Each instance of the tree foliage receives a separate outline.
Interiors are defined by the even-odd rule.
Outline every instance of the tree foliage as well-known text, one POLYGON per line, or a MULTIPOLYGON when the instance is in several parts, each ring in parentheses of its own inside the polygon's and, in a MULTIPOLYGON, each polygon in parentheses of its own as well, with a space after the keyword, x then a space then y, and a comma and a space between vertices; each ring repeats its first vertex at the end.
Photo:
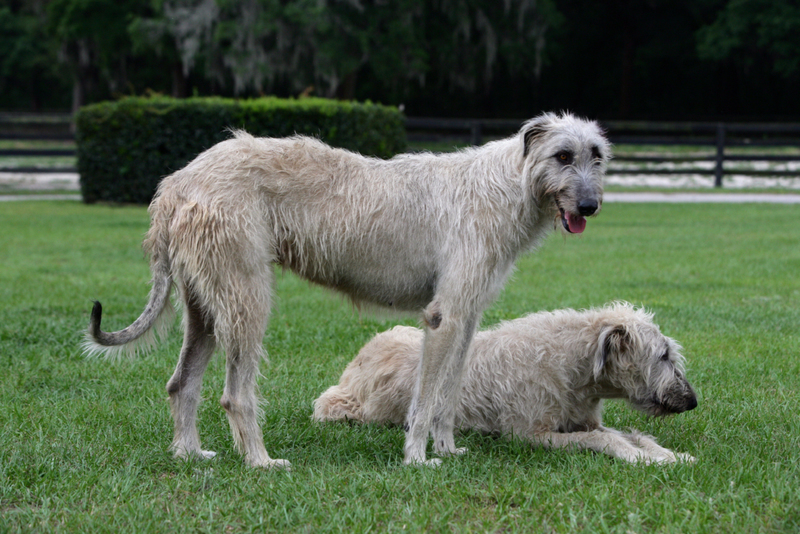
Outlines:
POLYGON ((0 0, 0 108, 66 107, 71 95, 74 105, 132 94, 169 93, 174 96, 211 95, 250 97, 265 94, 292 96, 303 94, 404 104, 411 115, 529 116, 543 109, 566 108, 586 115, 610 118, 800 117, 800 45, 800 5, 797 0, 607 0, 391 0, 0 0))
POLYGON ((43 9, 34 4, 20 6, 14 11, 10 6, 0 4, 0 94, 5 102, 4 108, 10 105, 37 110, 48 104, 65 107, 69 101, 65 94, 69 84, 64 83, 56 66, 58 62, 55 42, 49 38, 45 25, 46 16, 43 9))
POLYGON ((127 83, 126 60, 130 53, 131 45, 126 21, 142 4, 136 0, 52 0, 47 4, 48 32, 55 37, 59 45, 58 52, 63 62, 69 66, 73 80, 73 109, 84 103, 89 95, 102 83, 106 84, 111 91, 123 90, 127 83))
POLYGON ((353 97, 358 71, 367 72, 391 93, 403 94, 410 83, 424 84, 431 73, 444 73, 440 81, 473 92, 480 83, 489 85, 502 57, 509 68, 522 71, 532 66, 538 76, 541 70, 546 28, 559 17, 548 0, 506 0, 500 5, 491 0, 440 0, 432 2, 417 0, 283 0, 159 0, 153 3, 155 17, 135 19, 130 28, 139 43, 150 43, 159 52, 163 47, 162 35, 171 34, 186 75, 197 67, 197 56, 205 56, 205 74, 222 83, 231 77, 234 93, 261 92, 282 84, 298 92, 313 84, 322 95, 353 97))
POLYGON ((731 0, 721 11, 714 22, 698 31, 698 50, 701 58, 713 61, 732 61, 739 64, 745 69, 750 70, 755 62, 764 62, 772 67, 774 72, 785 78, 795 75, 800 67, 800 1, 750 0, 731 0))

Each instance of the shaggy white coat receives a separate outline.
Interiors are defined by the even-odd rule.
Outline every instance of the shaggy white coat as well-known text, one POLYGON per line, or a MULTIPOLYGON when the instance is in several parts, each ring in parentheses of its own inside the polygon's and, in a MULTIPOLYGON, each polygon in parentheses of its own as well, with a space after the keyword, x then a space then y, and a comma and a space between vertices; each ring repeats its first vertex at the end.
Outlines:
POLYGON ((421 370, 408 415, 405 463, 427 463, 426 445, 431 434, 438 454, 459 454, 453 439, 454 398, 461 380, 464 358, 483 309, 497 296, 519 255, 535 247, 558 221, 569 232, 583 232, 585 218, 601 209, 603 177, 610 154, 609 144, 596 124, 568 115, 547 114, 527 122, 516 136, 448 155, 414 154, 381 160, 330 147, 317 140, 299 136, 285 139, 255 138, 243 132, 209 149, 161 183, 150 207, 151 225, 143 246, 150 257, 153 286, 146 309, 130 327, 109 334, 100 330, 101 306, 93 310, 86 346, 88 351, 104 354, 133 350, 152 339, 154 326, 170 323, 170 290, 176 286, 184 306, 184 345, 175 371, 167 385, 175 423, 174 454, 212 456, 201 448, 195 422, 203 373, 216 345, 223 347, 227 360, 227 379, 221 403, 226 410, 235 443, 251 466, 288 467, 288 461, 269 458, 258 422, 256 386, 274 284, 272 264, 278 264, 314 282, 344 292, 356 302, 421 314, 427 325, 421 370))
MULTIPOLYGON (((676 453, 659 446, 652 438, 638 433, 623 433, 602 425, 602 399, 626 399, 634 407, 652 415, 664 415, 693 409, 697 403, 695 395, 685 376, 680 346, 672 339, 663 335, 648 313, 623 302, 583 312, 565 310, 533 314, 478 333, 473 341, 456 409, 455 423, 457 428, 517 436, 547 447, 590 449, 632 462, 673 462, 693 459, 688 455, 676 453)), ((329 388, 314 403, 314 420, 323 421, 349 419, 364 422, 403 424, 417 378, 424 335, 420 329, 399 326, 373 337, 346 368, 338 384, 329 388)))

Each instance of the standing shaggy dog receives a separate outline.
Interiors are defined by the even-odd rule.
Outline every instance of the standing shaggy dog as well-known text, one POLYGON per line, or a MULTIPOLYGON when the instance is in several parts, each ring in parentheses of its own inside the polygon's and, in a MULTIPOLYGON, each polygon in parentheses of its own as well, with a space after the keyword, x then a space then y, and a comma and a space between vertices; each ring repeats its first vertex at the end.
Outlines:
POLYGON ((597 125, 568 115, 544 114, 530 121, 515 136, 452 154, 406 154, 384 161, 333 148, 311 138, 258 139, 241 132, 206 151, 182 169, 163 180, 150 207, 151 226, 144 243, 153 276, 150 299, 142 315, 126 329, 109 334, 100 330, 101 306, 96 303, 90 322, 86 349, 97 354, 136 349, 137 341, 153 341, 152 331, 170 322, 170 290, 175 284, 184 306, 184 343, 176 369, 167 386, 175 425, 174 452, 178 456, 214 454, 201 449, 195 421, 203 374, 216 345, 221 345, 227 355, 227 377, 221 403, 227 412, 234 440, 250 465, 288 467, 288 462, 269 458, 259 426, 256 382, 270 307, 275 263, 313 282, 342 291, 358 302, 421 313, 427 326, 421 370, 407 419, 406 464, 426 463, 426 447, 430 431, 438 454, 458 454, 453 438, 454 398, 460 382, 464 359, 483 309, 496 297, 520 253, 537 246, 558 219, 567 232, 582 233, 587 217, 601 210, 603 176, 611 148, 597 125))
MULTIPOLYGON (((546 447, 590 449, 629 461, 660 462, 693 461, 693 457, 660 447, 653 439, 637 433, 627 434, 601 426, 602 399, 620 398, 628 400, 634 407, 650 415, 664 415, 691 410, 698 404, 695 395, 684 374, 679 344, 661 333, 649 314, 628 304, 618 303, 604 308, 582 312, 566 310, 533 314, 517 320, 502 323, 495 329, 478 333, 471 346, 462 389, 458 397, 455 422, 458 427, 521 437, 546 447)), ((419 329, 400 326, 372 338, 346 368, 338 385, 331 387, 315 401, 314 419, 321 421, 352 419, 363 422, 402 422, 410 404, 420 365, 424 335, 419 329)))

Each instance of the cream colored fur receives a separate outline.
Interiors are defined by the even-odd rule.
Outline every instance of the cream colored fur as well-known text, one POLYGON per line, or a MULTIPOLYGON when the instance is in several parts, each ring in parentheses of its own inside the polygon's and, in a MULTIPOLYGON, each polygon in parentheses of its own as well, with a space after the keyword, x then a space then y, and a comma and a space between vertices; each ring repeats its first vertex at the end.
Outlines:
POLYGON ((611 150, 597 124, 568 115, 544 114, 530 121, 515 136, 452 154, 406 154, 387 160, 368 158, 300 136, 285 139, 255 138, 243 132, 207 150, 183 168, 163 180, 150 207, 151 227, 144 242, 153 274, 153 289, 145 311, 129 328, 110 333, 100 330, 101 308, 95 305, 86 342, 90 351, 105 353, 136 346, 136 340, 147 334, 169 308, 170 289, 175 285, 184 305, 184 344, 176 370, 167 385, 175 424, 175 455, 212 456, 201 448, 195 420, 203 373, 216 345, 227 353, 227 379, 221 402, 227 412, 235 443, 251 466, 288 467, 288 462, 269 458, 259 429, 256 384, 272 297, 274 263, 317 283, 342 291, 355 301, 422 315, 428 325, 421 371, 407 418, 406 464, 426 464, 426 446, 431 433, 438 454, 458 454, 453 438, 454 397, 460 383, 465 355, 483 309, 498 295, 518 256, 538 245, 558 221, 568 231, 582 232, 586 217, 601 210, 603 177, 611 150))
MULTIPOLYGON (((532 314, 477 334, 472 344, 456 410, 455 423, 457 427, 520 437, 546 447, 590 449, 632 462, 673 462, 693 459, 689 455, 676 453, 659 446, 652 438, 636 432, 626 434, 602 425, 602 399, 626 399, 636 408, 654 416, 694 409, 697 399, 685 377, 679 344, 661 333, 649 313, 622 302, 602 308, 581 312, 570 310, 532 314)), ((323 421, 349 419, 364 422, 403 424, 417 379, 424 336, 420 329, 399 326, 373 337, 346 368, 338 384, 325 391, 314 403, 314 420, 323 421)))

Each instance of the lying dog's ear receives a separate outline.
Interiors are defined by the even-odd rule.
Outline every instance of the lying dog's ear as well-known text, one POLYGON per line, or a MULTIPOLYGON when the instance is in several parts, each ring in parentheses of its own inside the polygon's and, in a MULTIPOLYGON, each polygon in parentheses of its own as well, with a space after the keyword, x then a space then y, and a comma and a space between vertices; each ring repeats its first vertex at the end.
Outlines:
POLYGON ((620 324, 616 325, 612 324, 604 327, 598 339, 598 346, 595 358, 593 373, 595 379, 599 379, 600 375, 610 359, 617 355, 622 354, 629 350, 629 346, 632 341, 630 333, 625 325, 620 324))
POLYGON ((523 133, 522 137, 523 141, 523 158, 527 157, 533 143, 547 132, 547 123, 549 119, 548 115, 544 114, 529 121, 523 126, 523 133))

